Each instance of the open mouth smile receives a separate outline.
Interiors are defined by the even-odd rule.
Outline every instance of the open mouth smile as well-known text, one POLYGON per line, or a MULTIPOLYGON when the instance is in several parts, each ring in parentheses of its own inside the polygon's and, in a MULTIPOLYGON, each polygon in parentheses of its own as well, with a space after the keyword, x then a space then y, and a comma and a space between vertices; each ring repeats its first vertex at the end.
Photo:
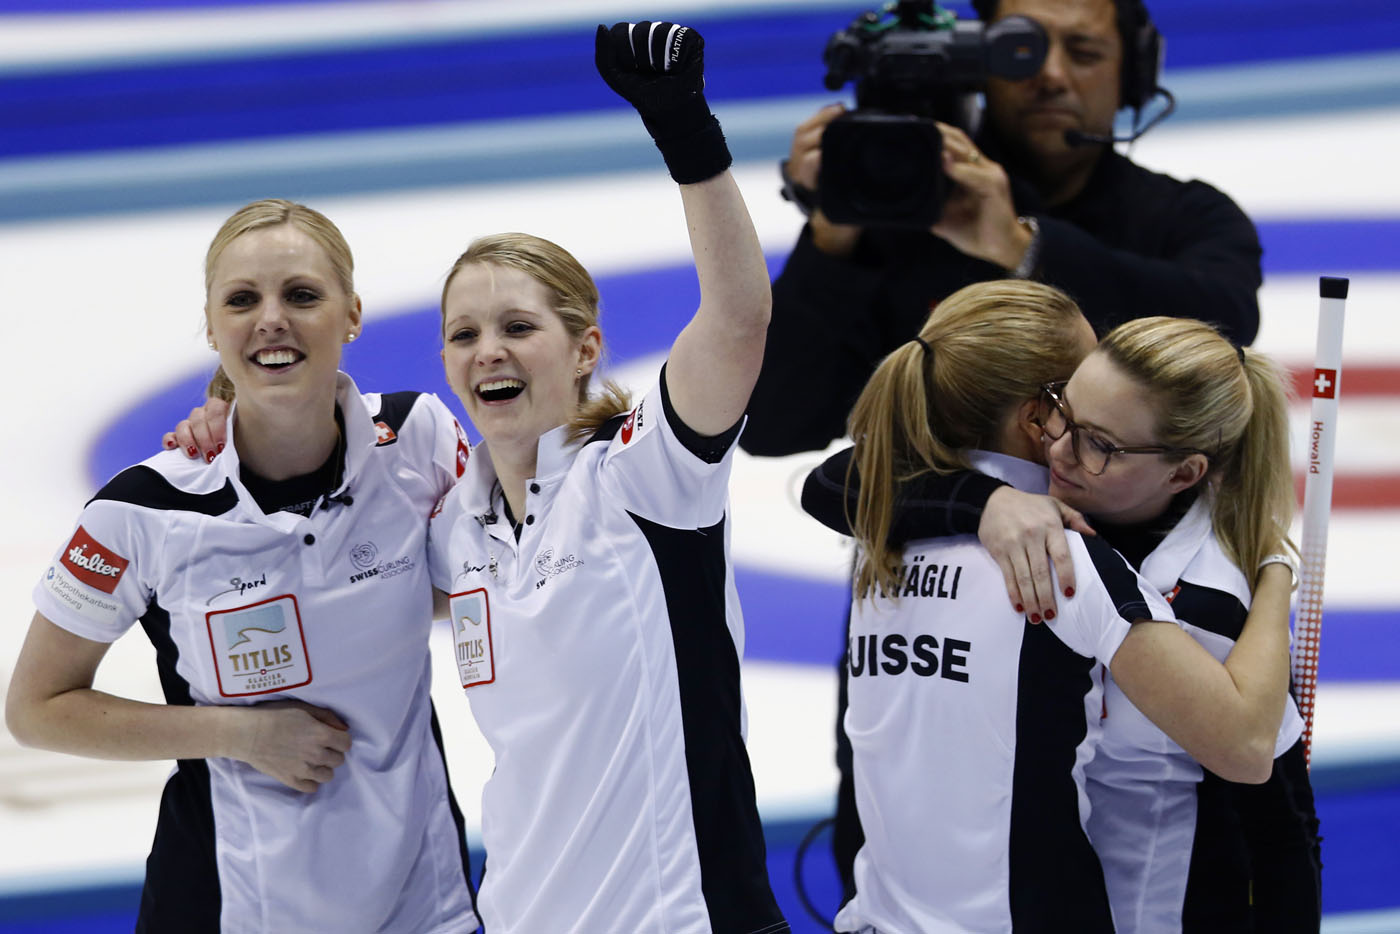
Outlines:
POLYGON ((262 349, 253 354, 250 359, 260 369, 273 372, 280 372, 290 368, 305 359, 305 354, 290 348, 281 347, 262 349))
POLYGON ((475 388, 475 394, 482 400, 488 403, 504 402, 515 398, 523 391, 526 385, 524 381, 512 377, 481 381, 475 388))

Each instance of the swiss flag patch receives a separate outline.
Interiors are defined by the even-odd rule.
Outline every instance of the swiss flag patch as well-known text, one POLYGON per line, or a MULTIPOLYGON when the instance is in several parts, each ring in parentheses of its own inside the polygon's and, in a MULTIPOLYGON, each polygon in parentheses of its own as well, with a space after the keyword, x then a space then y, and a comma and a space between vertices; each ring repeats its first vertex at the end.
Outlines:
POLYGON ((1337 371, 1333 369, 1316 368, 1313 383, 1314 393, 1313 398, 1334 399, 1336 394, 1337 371))
POLYGON ((458 479, 463 476, 470 453, 469 441, 459 422, 454 417, 453 424, 458 441, 456 452, 456 471, 458 479))
POLYGON ((65 550, 61 564, 79 580, 90 587, 108 594, 113 594, 130 561, 96 541, 80 524, 65 550))
POLYGON ((381 446, 393 443, 396 439, 396 434, 390 426, 385 421, 378 421, 375 423, 376 439, 376 446, 381 446))
POLYGON ((639 403, 637 407, 629 413, 620 430, 620 434, 623 445, 629 444, 635 432, 641 430, 644 424, 644 403, 639 403))
POLYGON ((629 413, 621 428, 621 438, 624 445, 630 442, 634 429, 636 409, 629 413))

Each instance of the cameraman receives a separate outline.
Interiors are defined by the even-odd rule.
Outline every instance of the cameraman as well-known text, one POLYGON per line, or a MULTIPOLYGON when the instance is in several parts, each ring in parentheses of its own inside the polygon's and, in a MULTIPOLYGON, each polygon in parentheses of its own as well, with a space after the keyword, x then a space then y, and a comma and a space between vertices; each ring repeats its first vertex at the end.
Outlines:
MULTIPOLYGON (((845 433, 846 414, 879 360, 917 332, 932 305, 968 283, 1009 276, 1032 278, 1061 288, 1075 299, 1100 334, 1125 319, 1153 315, 1192 316, 1212 322, 1237 344, 1249 344, 1257 335, 1261 248, 1252 222, 1227 196, 1201 181, 1184 182, 1146 170, 1115 151, 1110 143, 1116 111, 1129 105, 1137 111, 1155 95, 1159 38, 1139 0, 974 0, 975 11, 989 23, 1017 13, 1035 20, 1046 29, 1050 46, 1041 72, 1026 80, 988 79, 982 130, 975 141, 960 129, 942 123, 943 162, 928 169, 946 173, 953 186, 939 221, 928 231, 836 226, 815 209, 773 288, 773 310, 765 356, 741 446, 752 455, 780 455, 822 448, 845 433)), ((823 131, 844 109, 834 103, 796 128, 787 170, 795 185, 816 191, 823 131)))

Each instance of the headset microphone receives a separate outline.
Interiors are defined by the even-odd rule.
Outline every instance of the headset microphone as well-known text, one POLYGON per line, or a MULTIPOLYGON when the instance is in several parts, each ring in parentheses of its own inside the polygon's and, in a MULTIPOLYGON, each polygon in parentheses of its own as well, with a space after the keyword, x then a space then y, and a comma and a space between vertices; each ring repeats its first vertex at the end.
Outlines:
POLYGON ((1091 144, 1133 143, 1174 112, 1176 105, 1175 97, 1165 88, 1158 87, 1153 92, 1154 96, 1160 95, 1166 100, 1166 106, 1143 126, 1134 128, 1133 132, 1126 136, 1093 134, 1072 130, 1065 131, 1064 138, 1067 144, 1073 147, 1091 144))

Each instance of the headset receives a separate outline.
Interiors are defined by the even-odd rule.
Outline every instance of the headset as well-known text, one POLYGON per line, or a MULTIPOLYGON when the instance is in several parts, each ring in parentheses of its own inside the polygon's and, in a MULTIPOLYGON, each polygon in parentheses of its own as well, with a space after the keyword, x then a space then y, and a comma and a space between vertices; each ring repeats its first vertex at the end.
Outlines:
POLYGON ((1161 89, 1159 83, 1164 51, 1164 41, 1141 0, 1115 0, 1119 30, 1123 40, 1124 56, 1121 79, 1121 106, 1140 111, 1161 89))

